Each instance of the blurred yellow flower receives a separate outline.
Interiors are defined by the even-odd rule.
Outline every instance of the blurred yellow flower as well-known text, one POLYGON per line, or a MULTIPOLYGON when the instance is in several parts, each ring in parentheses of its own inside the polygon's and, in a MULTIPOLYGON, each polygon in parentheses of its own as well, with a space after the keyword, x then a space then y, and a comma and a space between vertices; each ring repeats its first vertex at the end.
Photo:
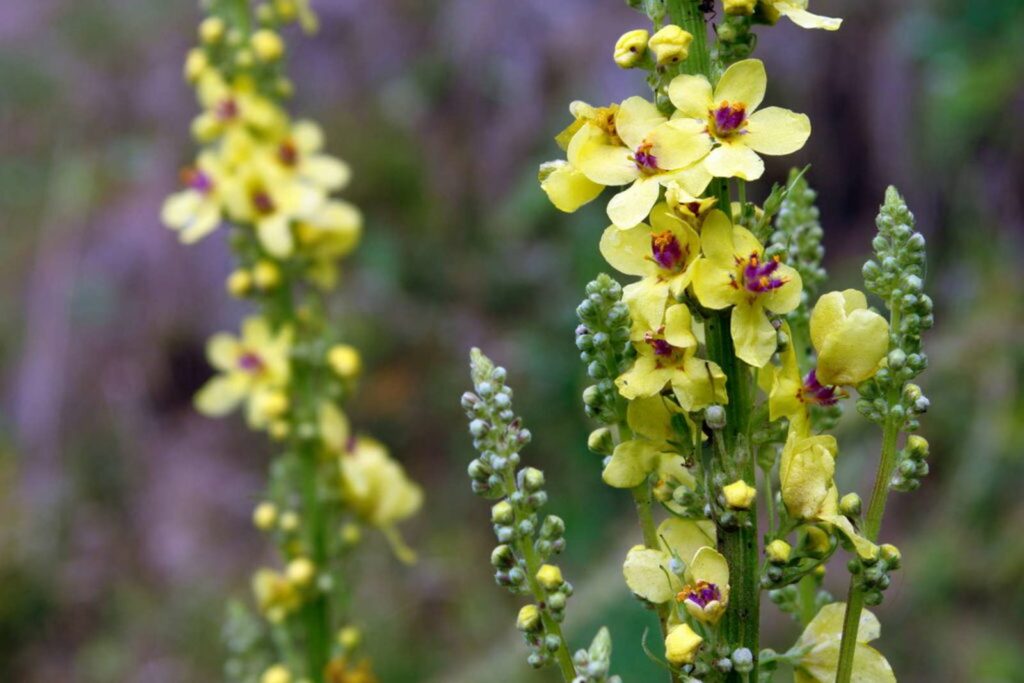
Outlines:
POLYGON ((182 171, 181 178, 184 189, 168 197, 163 204, 161 215, 162 220, 169 228, 178 231, 180 240, 184 243, 194 243, 214 231, 222 222, 224 197, 223 188, 230 179, 223 166, 214 154, 204 151, 198 157, 195 166, 182 171))
POLYGON ((301 595, 297 588, 285 575, 270 569, 265 568, 257 570, 253 578, 253 590, 258 607, 268 620, 274 623, 280 623, 290 614, 299 608, 301 604, 301 595))
POLYGON ((713 90, 709 81, 701 75, 680 75, 669 84, 669 97, 677 109, 672 121, 699 121, 703 127, 705 137, 716 144, 702 163, 709 173, 716 177, 736 177, 745 180, 755 180, 763 175, 764 165, 759 155, 788 155, 800 149, 809 137, 811 128, 808 117, 779 107, 771 107, 756 111, 764 98, 767 80, 763 63, 755 58, 733 63, 724 73, 713 90))
POLYGON ((210 363, 219 373, 205 384, 195 396, 195 404, 200 413, 210 416, 222 416, 234 410, 241 402, 246 401, 248 423, 254 428, 263 428, 272 420, 281 416, 288 408, 286 390, 290 374, 289 357, 293 335, 290 328, 284 328, 275 333, 265 318, 253 316, 243 320, 241 338, 225 333, 215 334, 207 343, 207 356, 210 363))
POLYGON ((694 292, 702 305, 714 309, 733 308, 731 318, 731 333, 737 356, 751 366, 762 367, 769 361, 777 346, 777 334, 766 313, 787 314, 799 305, 802 283, 799 272, 776 259, 765 259, 763 245, 745 228, 733 224, 721 210, 717 209, 708 214, 701 232, 702 257, 694 264, 693 283, 694 292))

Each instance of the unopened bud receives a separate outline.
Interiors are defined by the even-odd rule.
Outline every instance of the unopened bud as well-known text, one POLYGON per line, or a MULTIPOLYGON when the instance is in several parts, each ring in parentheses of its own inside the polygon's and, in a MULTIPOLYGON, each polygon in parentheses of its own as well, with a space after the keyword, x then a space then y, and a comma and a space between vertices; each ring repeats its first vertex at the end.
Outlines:
POLYGON ((544 473, 540 470, 532 467, 528 467, 521 471, 519 475, 522 488, 529 493, 533 493, 542 489, 545 483, 544 473))
POLYGON ((767 559, 774 564, 787 564, 791 555, 792 548, 789 543, 781 539, 777 539, 768 544, 765 550, 767 559))
POLYGON ((744 510, 749 509, 756 497, 757 492, 755 487, 749 485, 744 480, 740 479, 731 484, 723 487, 722 491, 727 505, 731 508, 744 510))
POLYGON ((278 517, 278 511, 277 506, 267 500, 257 505, 253 513, 253 522, 255 527, 262 531, 268 531, 273 528, 277 521, 278 517))
POLYGON ((274 61, 278 59, 283 55, 285 47, 282 39, 275 31, 268 29, 260 29, 253 34, 251 38, 251 45, 256 55, 261 61, 266 62, 274 61))
POLYGON ((261 260, 254 266, 252 274, 253 280, 256 286, 260 289, 264 291, 272 290, 280 285, 282 281, 281 269, 274 262, 267 260, 261 260))
POLYGON ((556 590, 565 582, 560 569, 557 565, 545 564, 537 572, 535 579, 545 590, 550 592, 556 590))
POLYGON ((253 279, 251 274, 247 271, 243 269, 237 269, 228 276, 226 283, 226 290, 234 297, 241 298, 247 295, 252 291, 253 285, 253 279))
POLYGON ((506 526, 514 523, 514 510, 511 504, 507 501, 501 501, 492 507, 491 520, 493 524, 506 526))
POLYGON ((356 348, 347 344, 338 344, 331 347, 327 353, 327 362, 332 371, 343 379, 350 379, 359 375, 362 368, 361 356, 356 348))
POLYGON ((517 629, 525 633, 534 633, 541 630, 543 627, 540 610, 536 604, 530 604, 522 607, 518 614, 516 624, 517 629))
POLYGON ((642 58, 646 51, 649 38, 649 31, 642 29, 637 29, 623 34, 616 43, 613 56, 615 63, 620 67, 625 69, 634 67, 642 58))
POLYGON ((851 492, 843 496, 839 503, 839 507, 840 513, 847 517, 856 517, 861 514, 862 506, 862 501, 859 495, 851 492))
POLYGON ((726 14, 747 16, 752 15, 757 4, 757 0, 723 0, 724 9, 726 14))
POLYGON ((712 405, 705 409, 705 421, 710 428, 717 430, 724 429, 726 425, 726 412, 724 406, 717 405, 712 405))
POLYGON ((588 438, 588 448, 593 452, 602 455, 611 455, 614 450, 614 438, 610 429, 606 427, 601 427, 591 432, 588 438))
POLYGON ((351 626, 347 626, 339 630, 337 638, 338 642, 344 650, 349 651, 356 649, 359 645, 362 639, 361 631, 357 627, 351 626))
POLYGON ((218 17, 208 17, 201 22, 199 28, 199 35, 202 42, 210 44, 219 42, 224 36, 226 27, 224 21, 218 17))
POLYGON ((692 34, 678 26, 670 23, 653 35, 648 42, 648 47, 654 54, 658 65, 679 63, 687 59, 689 52, 689 47, 693 39, 692 34))
POLYGON ((308 586, 312 581, 316 574, 316 568, 312 561, 304 557, 293 559, 287 566, 286 571, 289 580, 293 583, 299 586, 308 586))

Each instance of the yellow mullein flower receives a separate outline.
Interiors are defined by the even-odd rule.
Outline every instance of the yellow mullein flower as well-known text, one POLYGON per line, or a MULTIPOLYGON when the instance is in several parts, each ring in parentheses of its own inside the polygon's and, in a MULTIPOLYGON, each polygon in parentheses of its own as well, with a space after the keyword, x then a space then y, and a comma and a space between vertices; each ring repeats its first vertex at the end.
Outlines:
POLYGON ((693 289, 701 304, 712 309, 732 308, 731 335, 735 345, 736 355, 751 366, 762 367, 769 361, 777 346, 777 334, 766 313, 787 314, 799 305, 802 283, 798 271, 774 259, 765 259, 763 246, 746 228, 732 224, 721 210, 717 209, 708 214, 701 231, 702 257, 693 265, 693 289))
POLYGON ((260 569, 254 574, 252 586, 258 607, 268 620, 274 623, 278 623, 282 621, 290 614, 299 608, 301 604, 301 595, 293 583, 283 574, 270 569, 260 569))
POLYGON ((633 339, 638 354, 633 366, 614 381, 623 396, 630 400, 658 395, 667 384, 671 384, 673 391, 683 410, 693 412, 714 403, 724 403, 728 400, 725 388, 726 376, 715 362, 695 358, 697 341, 692 331, 692 317, 685 304, 675 304, 666 310, 664 323, 655 330, 645 331, 640 339, 633 339))
POLYGON ((814 14, 808 11, 808 0, 761 0, 760 6, 768 22, 774 24, 780 16, 785 16, 798 26, 807 29, 821 29, 833 31, 838 30, 842 23, 842 19, 822 16, 814 14))
POLYGON ((255 164, 246 170, 238 182, 231 185, 227 197, 227 204, 232 218, 240 223, 249 223, 253 224, 262 247, 272 256, 283 258, 290 256, 294 250, 295 240, 292 228, 294 220, 309 219, 322 204, 323 196, 320 191, 298 182, 290 182, 274 174, 261 172, 261 164, 255 164))
POLYGON ((700 197, 699 195, 711 180, 711 176, 703 169, 703 165, 697 164, 694 168, 699 170, 702 176, 697 182, 698 186, 703 184, 703 188, 695 193, 690 190, 690 186, 678 181, 666 186, 665 201, 675 215, 694 227, 699 229, 707 213, 714 209, 718 201, 718 197, 700 197))
POLYGON ((878 549, 876 545, 858 533, 849 519, 839 513, 838 507, 839 493, 834 481, 835 463, 838 448, 835 438, 829 435, 808 436, 801 433, 799 427, 791 425, 787 440, 782 452, 779 468, 780 484, 783 501, 790 515, 803 521, 823 521, 834 527, 852 543, 858 555, 864 558, 877 557, 878 549))
POLYGON ((680 666, 692 663, 703 642, 703 638, 699 635, 687 624, 683 623, 672 627, 665 639, 665 656, 669 663, 675 666, 680 666))
POLYGON ((293 335, 290 328, 284 328, 275 333, 264 318, 253 315, 242 322, 241 338, 225 333, 215 334, 207 343, 207 356, 210 363, 219 373, 205 384, 195 396, 195 404, 200 413, 210 416, 222 416, 234 410, 241 402, 246 401, 248 423, 255 428, 261 428, 287 411, 287 397, 285 393, 290 373, 289 357, 293 335))
MULTIPOLYGON (((660 524, 657 530, 659 548, 648 548, 644 546, 636 546, 629 551, 623 566, 623 575, 628 586, 635 595, 653 604, 667 603, 678 597, 687 586, 683 578, 670 571, 670 563, 675 555, 684 563, 684 576, 691 579, 690 567, 703 550, 712 550, 716 544, 715 525, 709 521, 694 521, 671 517, 660 524)), ((724 587, 715 584, 720 595, 724 587)), ((724 584, 726 596, 729 588, 724 584)), ((706 573, 701 566, 702 577, 706 573)), ((716 577, 721 581, 721 572, 716 577)))
POLYGON ((624 274, 643 277, 638 281, 624 287, 624 299, 631 308, 640 313, 640 324, 646 328, 657 327, 661 323, 668 297, 677 298, 690 283, 692 271, 690 267, 700 254, 700 238, 694 229, 675 214, 664 202, 654 207, 650 216, 650 225, 643 223, 624 230, 612 226, 605 230, 600 242, 600 251, 609 264, 624 274))
POLYGON ((361 212, 351 203, 341 200, 330 200, 323 204, 316 212, 295 224, 295 233, 299 248, 310 260, 306 276, 321 289, 330 290, 336 285, 338 270, 337 260, 348 255, 358 244, 362 231, 363 220, 361 212))
POLYGON ((810 321, 810 330, 812 341, 818 352, 817 378, 823 383, 829 385, 856 385, 874 376, 889 347, 889 323, 880 315, 867 309, 867 302, 864 294, 857 290, 849 289, 842 292, 830 292, 820 297, 813 310, 810 321))
POLYGON ((319 125, 311 121, 299 121, 291 126, 287 136, 277 143, 276 153, 269 157, 275 169, 280 171, 287 177, 325 192, 340 190, 348 183, 351 177, 351 171, 348 165, 339 159, 321 152, 323 145, 323 134, 319 125))
POLYGON ((764 98, 766 86, 766 75, 763 63, 755 58, 733 63, 725 72, 714 89, 703 75, 680 75, 669 84, 669 97, 678 110, 672 120, 699 120, 704 126, 709 142, 713 140, 716 145, 702 162, 709 173, 716 177, 736 177, 746 180, 755 180, 763 175, 764 163, 758 154, 775 155, 789 154, 801 149, 809 136, 811 128, 808 117, 779 107, 771 107, 756 111, 764 98))
POLYGON ((671 442, 677 441, 679 437, 672 425, 672 416, 679 412, 679 408, 659 395, 631 401, 627 409, 627 422, 634 437, 617 445, 601 475, 607 485, 617 488, 632 488, 644 482, 647 477, 655 472, 659 473, 659 478, 690 486, 694 483, 692 477, 685 468, 684 461, 671 442))
POLYGON ((688 562, 685 575, 688 582, 676 595, 677 602, 681 603, 692 617, 704 623, 717 623, 728 606, 730 588, 729 583, 729 568, 726 559, 712 547, 707 546, 699 549, 688 562))
POLYGON ((384 446, 374 439, 353 434, 346 416, 331 404, 321 405, 319 420, 322 440, 337 454, 341 477, 342 496, 353 511, 367 523, 380 529, 389 542, 395 555, 403 562, 411 563, 416 561, 416 553, 407 546, 395 525, 416 513, 422 505, 423 495, 421 487, 410 479, 401 465, 390 457, 384 446))
POLYGON ((285 127, 286 115, 270 100, 258 94, 253 85, 241 81, 235 84, 230 84, 217 72, 209 70, 202 73, 198 80, 197 91, 200 104, 204 110, 193 122, 193 131, 201 141, 209 141, 234 130, 250 128, 266 132, 285 127))
MULTIPOLYGON (((805 377, 801 378, 793 342, 780 353, 781 367, 770 369, 769 415, 771 422, 786 416, 798 431, 807 437, 810 427, 808 405, 813 404, 827 406, 835 405, 846 394, 834 386, 822 384, 818 379, 816 370, 812 369, 805 377)), ((789 324, 783 321, 782 330, 791 341, 793 338, 789 324)))
POLYGON ((703 124, 693 119, 682 118, 669 121, 651 102, 639 97, 631 97, 619 105, 611 119, 605 118, 594 123, 586 121, 573 136, 568 147, 568 162, 592 181, 605 186, 631 185, 611 199, 607 208, 609 219, 619 228, 631 228, 644 220, 658 199, 661 186, 676 180, 681 172, 706 155, 712 143, 703 132, 703 124))
POLYGON ((180 240, 185 243, 194 243, 214 231, 222 222, 224 186, 228 181, 228 174, 216 156, 208 151, 200 154, 194 167, 182 170, 181 178, 185 189, 168 197, 163 204, 161 215, 163 222, 170 228, 178 231, 180 240))
POLYGON ((275 664, 264 671, 260 678, 260 683, 292 683, 293 679, 289 670, 284 666, 279 664, 275 664))
POLYGON ((540 168, 538 176, 542 188, 556 208, 567 213, 572 213, 582 206, 596 198, 602 191, 604 186, 590 180, 579 170, 563 159, 543 163, 540 168))
MULTIPOLYGON (((833 683, 836 678, 846 607, 846 603, 832 603, 823 607, 807 626, 792 651, 801 653, 794 666, 794 683, 833 683)), ((852 676, 852 680, 867 683, 895 683, 896 679, 891 667, 882 654, 868 644, 880 636, 881 628, 879 619, 867 609, 861 613, 857 634, 852 676)))

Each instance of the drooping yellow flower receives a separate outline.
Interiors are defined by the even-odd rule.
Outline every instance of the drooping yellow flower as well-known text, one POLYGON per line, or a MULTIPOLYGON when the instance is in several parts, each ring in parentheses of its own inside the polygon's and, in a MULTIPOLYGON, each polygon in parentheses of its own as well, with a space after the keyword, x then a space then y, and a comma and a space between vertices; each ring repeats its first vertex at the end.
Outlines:
POLYGON ((670 664, 677 666, 693 663, 704 639, 699 635, 687 624, 683 623, 672 627, 665 639, 666 658, 670 664))
POLYGON ((230 177, 216 156, 209 152, 203 152, 199 156, 194 167, 183 170, 181 176, 184 189, 168 197, 163 204, 161 216, 163 221, 169 228, 178 231, 180 240, 184 243, 194 243, 214 231, 222 221, 224 205, 224 187, 230 181, 230 177))
POLYGON ((780 16, 785 16, 798 26, 807 29, 822 29, 832 31, 838 30, 842 23, 842 19, 822 16, 808 12, 808 0, 761 0, 761 7, 766 19, 773 24, 777 21, 780 16))
MULTIPOLYGON (((838 663, 846 607, 846 603, 833 603, 823 607, 806 628, 792 650, 801 653, 794 667, 794 683, 832 683, 836 680, 838 663)), ((878 618, 868 610, 862 610, 858 627, 851 680, 866 683, 895 683, 896 679, 891 667, 882 654, 868 644, 880 636, 881 627, 878 618)))
POLYGON ((841 292, 835 291, 822 295, 813 309, 810 321, 811 340, 818 352, 817 378, 825 385, 857 385, 874 376, 887 352, 889 345, 889 323, 880 315, 867 309, 866 295, 857 290, 849 289, 841 292))
POLYGON ((763 246, 748 230, 738 225, 733 225, 722 211, 716 209, 709 214, 704 223, 701 235, 702 256, 693 266, 693 288, 701 304, 712 309, 733 308, 731 318, 731 333, 737 356, 751 366, 762 367, 769 361, 777 346, 777 334, 766 313, 786 314, 799 306, 802 283, 799 272, 776 259, 765 259, 763 246))
POLYGON ((764 97, 767 80, 763 63, 755 58, 733 63, 725 72, 714 89, 706 78, 698 75, 680 75, 669 84, 669 97, 678 110, 672 120, 697 120, 704 126, 705 136, 716 145, 702 162, 709 173, 716 177, 734 177, 754 181, 763 174, 764 164, 759 155, 785 155, 799 150, 809 137, 811 128, 808 116, 777 107, 770 107, 757 111, 764 97))
POLYGON ((690 267, 700 254, 700 238, 694 229, 675 214, 664 202, 654 207, 650 216, 650 224, 642 223, 624 230, 612 226, 605 230, 600 242, 600 251, 609 264, 624 274, 643 277, 638 281, 624 287, 624 301, 639 315, 634 317, 634 322, 644 328, 657 328, 661 323, 669 297, 678 298, 690 283, 692 273, 690 267))
POLYGON ((681 407, 688 412, 694 412, 714 403, 727 403, 725 387, 726 377, 720 367, 712 361, 700 359, 695 356, 697 341, 692 331, 692 317, 685 304, 675 304, 666 310, 664 324, 655 329, 643 333, 641 338, 633 341, 638 353, 634 366, 614 380, 622 396, 630 400, 658 395, 669 383, 681 407))
POLYGON ((686 469, 683 457, 678 454, 678 448, 671 443, 680 439, 672 424, 672 416, 681 410, 671 402, 660 396, 632 400, 627 409, 627 422, 634 437, 617 445, 602 473, 602 477, 607 485, 617 488, 632 488, 644 482, 647 477, 657 472, 659 478, 676 484, 693 485, 693 479, 686 469))
POLYGON ((712 143, 703 132, 703 124, 693 119, 681 118, 670 121, 650 102, 640 97, 631 97, 618 106, 613 114, 586 120, 572 138, 568 146, 568 162, 592 181, 604 186, 631 185, 611 199, 608 205, 608 216, 617 227, 625 229, 642 223, 658 199, 661 186, 678 179, 689 166, 706 155, 712 143))
MULTIPOLYGON (((636 546, 629 551, 623 566, 623 575, 630 590, 639 597, 653 604, 662 604, 674 600, 691 585, 695 585, 701 580, 711 581, 720 598, 718 602, 723 608, 728 598, 728 572, 727 567, 723 578, 721 567, 717 565, 717 560, 708 560, 708 555, 700 555, 703 550, 713 550, 716 544, 715 528, 712 522, 706 521, 699 522, 671 517, 660 524, 657 530, 659 548, 636 546), (684 564, 683 576, 678 576, 671 571, 669 565, 674 556, 679 558, 684 564), (692 570, 698 555, 704 558, 698 568, 699 580, 692 570), (720 599, 724 590, 725 599, 720 599)), ((717 607, 713 607, 712 612, 717 612, 717 607)))
POLYGON ((824 385, 819 381, 816 371, 812 369, 805 377, 801 378, 791 330, 787 322, 783 322, 782 330, 791 341, 780 354, 781 367, 766 367, 770 374, 769 417, 773 421, 786 416, 799 432, 808 437, 810 428, 809 405, 833 405, 847 395, 835 386, 824 385))
POLYGON ((353 434, 346 416, 331 404, 321 404, 319 421, 321 436, 331 451, 337 454, 340 471, 341 493, 347 504, 363 521, 381 530, 389 542, 396 556, 402 561, 408 563, 416 562, 416 554, 404 541, 397 529, 397 524, 415 514, 422 507, 423 493, 421 487, 410 479, 400 464, 391 458, 383 445, 372 438, 353 434))
POLYGON ((210 416, 222 416, 232 411, 244 400, 247 404, 247 419, 252 428, 261 428, 281 417, 288 407, 286 390, 290 374, 289 358, 293 335, 290 328, 283 328, 275 333, 266 319, 253 315, 242 322, 241 338, 225 333, 215 334, 207 343, 207 356, 210 363, 219 373, 205 384, 195 396, 195 404, 200 413, 210 416))

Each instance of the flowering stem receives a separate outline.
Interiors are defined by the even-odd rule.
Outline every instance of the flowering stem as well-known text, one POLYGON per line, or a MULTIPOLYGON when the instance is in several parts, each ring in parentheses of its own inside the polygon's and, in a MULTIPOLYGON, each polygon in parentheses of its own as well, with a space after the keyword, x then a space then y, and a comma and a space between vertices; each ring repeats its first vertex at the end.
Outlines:
MULTIPOLYGON (((757 534, 757 508, 755 500, 750 511, 738 528, 717 527, 720 550, 726 559, 730 570, 731 598, 723 620, 723 631, 726 641, 736 647, 746 647, 753 653, 759 652, 759 613, 760 591, 758 579, 759 569, 757 534)), ((728 314, 716 313, 705 319, 705 332, 708 351, 712 360, 719 364, 726 376, 729 401, 726 406, 727 418, 723 434, 727 451, 738 469, 738 474, 751 486, 757 485, 754 457, 750 450, 746 430, 750 409, 750 374, 745 365, 736 358, 730 331, 728 314)), ((741 681, 739 674, 732 672, 727 680, 741 681)), ((756 660, 753 675, 756 681, 756 660)))
MULTIPOLYGON (((902 424, 900 420, 890 413, 886 418, 884 425, 880 460, 863 531, 868 539, 875 542, 879 534, 892 478, 898 459, 897 443, 902 424)), ((836 683, 849 683, 852 675, 857 638, 861 614, 864 606, 864 592, 855 575, 851 575, 839 658, 837 668, 836 683)), ((899 329, 900 319, 900 309, 890 301, 891 318, 890 329, 899 329)), ((890 391, 887 403, 891 406, 899 403, 900 386, 894 386, 890 391)))

